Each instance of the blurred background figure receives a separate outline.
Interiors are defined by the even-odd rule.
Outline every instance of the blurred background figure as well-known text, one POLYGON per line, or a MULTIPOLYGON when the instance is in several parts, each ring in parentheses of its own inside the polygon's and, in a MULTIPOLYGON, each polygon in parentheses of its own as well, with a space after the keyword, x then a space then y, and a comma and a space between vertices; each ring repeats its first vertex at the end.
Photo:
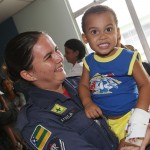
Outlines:
POLYGON ((82 60, 85 56, 86 54, 86 50, 85 46, 80 40, 76 39, 70 39, 66 41, 64 45, 65 50, 65 54, 64 56, 68 62, 69 63, 71 63, 73 65, 71 69, 67 75, 67 77, 80 76, 81 76, 82 72, 83 64, 82 60))
POLYGON ((16 127, 16 120, 19 112, 22 106, 26 104, 26 100, 24 94, 15 90, 13 83, 8 77, 8 75, 6 72, 6 67, 4 64, 1 69, 1 72, 3 72, 3 76, 1 76, 0 81, 0 88, 2 91, 0 94, 0 133, 1 131, 0 138, 0 150, 11 150, 9 149, 16 150, 21 150, 26 149, 26 146, 23 139, 22 138, 16 127))
POLYGON ((2 89, 4 93, 4 97, 7 103, 9 108, 16 107, 18 111, 22 108, 21 107, 25 105, 26 104, 26 100, 24 94, 15 90, 13 84, 13 82, 8 78, 4 78, 6 79, 2 79, 1 84, 2 89))
POLYGON ((6 102, 6 101, 3 97, 3 95, 4 93, 0 91, 0 150, 11 150, 9 149, 16 150, 25 150, 27 149, 26 145, 24 141, 21 137, 19 132, 15 129, 15 123, 17 118, 18 112, 16 108, 10 108, 10 110, 6 102))
POLYGON ((0 149, 3 150, 9 150, 14 147, 15 147, 15 146, 17 142, 17 141, 14 134, 13 133, 12 129, 9 126, 9 124, 16 120, 17 116, 17 111, 14 109, 9 110, 7 105, 4 99, 3 98, 3 92, 0 91, 0 149))

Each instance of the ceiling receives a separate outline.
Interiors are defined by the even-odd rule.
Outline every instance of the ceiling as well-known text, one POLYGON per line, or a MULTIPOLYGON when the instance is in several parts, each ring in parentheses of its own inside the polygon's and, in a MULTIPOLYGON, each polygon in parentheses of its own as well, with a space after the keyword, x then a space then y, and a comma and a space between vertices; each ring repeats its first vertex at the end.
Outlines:
POLYGON ((36 0, 0 0, 0 23, 1 23, 18 12, 22 9, 26 7, 26 6, 30 4, 34 1, 36 0))

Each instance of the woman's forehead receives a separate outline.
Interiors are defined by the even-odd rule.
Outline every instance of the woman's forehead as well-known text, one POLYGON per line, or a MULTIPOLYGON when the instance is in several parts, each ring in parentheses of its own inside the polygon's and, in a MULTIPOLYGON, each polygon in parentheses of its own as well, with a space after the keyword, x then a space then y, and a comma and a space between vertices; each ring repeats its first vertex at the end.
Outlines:
POLYGON ((37 51, 35 50, 40 50, 45 51, 43 50, 50 49, 48 50, 52 49, 53 50, 56 46, 56 45, 50 36, 46 35, 41 35, 43 36, 40 36, 38 40, 34 46, 33 48, 33 52, 37 51))

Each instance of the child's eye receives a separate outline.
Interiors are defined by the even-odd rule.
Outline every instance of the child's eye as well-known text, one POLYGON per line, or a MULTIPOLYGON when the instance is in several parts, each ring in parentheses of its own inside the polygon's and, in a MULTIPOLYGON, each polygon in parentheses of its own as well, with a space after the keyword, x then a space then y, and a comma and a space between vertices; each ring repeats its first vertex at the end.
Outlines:
POLYGON ((97 30, 93 30, 92 29, 91 34, 94 35, 98 34, 98 31, 97 30))
POLYGON ((110 28, 109 26, 106 30, 106 32, 111 32, 112 30, 111 26, 110 28))

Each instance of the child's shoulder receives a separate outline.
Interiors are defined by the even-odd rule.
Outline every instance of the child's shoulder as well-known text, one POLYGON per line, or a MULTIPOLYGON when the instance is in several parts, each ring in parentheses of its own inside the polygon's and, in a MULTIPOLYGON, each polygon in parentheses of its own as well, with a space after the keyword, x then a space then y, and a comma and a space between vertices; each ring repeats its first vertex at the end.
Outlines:
POLYGON ((92 56, 96 53, 94 52, 90 52, 92 53, 89 53, 86 57, 92 56))
POLYGON ((84 59, 86 59, 84 60, 90 59, 94 57, 94 52, 91 53, 88 53, 90 54, 86 55, 84 59))
POLYGON ((132 54, 137 53, 139 52, 135 51, 125 48, 123 48, 122 52, 123 50, 123 53, 131 54, 134 55, 132 54))

